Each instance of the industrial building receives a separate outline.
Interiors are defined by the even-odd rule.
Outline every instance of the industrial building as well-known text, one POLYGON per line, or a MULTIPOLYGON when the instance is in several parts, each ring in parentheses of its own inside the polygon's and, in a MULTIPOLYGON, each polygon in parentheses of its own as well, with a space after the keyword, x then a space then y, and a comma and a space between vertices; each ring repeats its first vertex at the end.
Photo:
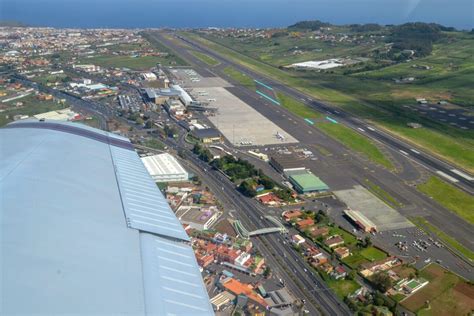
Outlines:
POLYGON ((1 252, 0 260, 1 292, 0 315, 62 315, 74 313, 80 315, 214 315, 188 236, 146 170, 129 140, 123 137, 75 123, 25 120, 12 123, 0 129, 0 140, 2 144, 2 156, 0 167, 1 206, 0 210, 1 252))
POLYGON ((326 192, 330 188, 320 179, 308 170, 298 170, 296 171, 292 171, 288 173, 288 177, 290 182, 294 187, 297 192, 302 194, 306 193, 319 192, 326 192))
POLYGON ((176 215, 182 224, 188 224, 192 228, 198 230, 206 230, 210 228, 217 220, 221 214, 215 206, 208 207, 192 206, 180 206, 176 211, 176 215))
POLYGON ((222 141, 222 137, 220 133, 217 129, 213 128, 208 128, 204 129, 195 129, 191 132, 192 136, 200 140, 201 142, 206 144, 211 143, 215 143, 220 142, 222 141))
POLYGON ((147 170, 155 182, 173 182, 186 181, 189 179, 189 175, 186 170, 182 167, 175 157, 167 153, 155 155, 141 158, 141 159, 147 170))
POLYGON ((276 153, 270 156, 270 164, 279 172, 286 175, 289 172, 295 171, 306 170, 300 158, 296 157, 294 154, 276 153))
POLYGON ((377 228, 375 224, 368 218, 363 214, 360 212, 349 209, 345 209, 344 213, 357 227, 361 229, 365 232, 373 232, 377 231, 377 228))
POLYGON ((40 119, 56 120, 61 121, 68 121, 76 119, 79 115, 71 110, 70 108, 65 108, 67 109, 56 110, 34 115, 33 117, 39 120, 40 119))

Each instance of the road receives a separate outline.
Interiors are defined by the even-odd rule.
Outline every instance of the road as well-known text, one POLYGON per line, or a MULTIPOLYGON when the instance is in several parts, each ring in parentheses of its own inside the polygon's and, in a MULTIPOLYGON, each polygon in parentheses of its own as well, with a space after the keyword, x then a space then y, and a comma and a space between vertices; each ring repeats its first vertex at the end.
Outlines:
MULTIPOLYGON (((312 273, 310 268, 307 264, 291 247, 287 242, 286 246, 279 241, 279 234, 270 234, 272 235, 261 236, 253 240, 254 244, 259 248, 266 258, 276 257, 283 261, 283 265, 273 258, 273 262, 285 270, 279 273, 285 279, 287 284, 293 283, 291 279, 288 279, 288 272, 296 277, 299 283, 303 285, 303 289, 298 285, 294 285, 289 288, 296 294, 300 293, 306 298, 306 302, 311 315, 315 315, 320 314, 319 309, 311 306, 311 301, 315 298, 324 315, 351 315, 350 311, 325 284, 317 274, 312 273)), ((264 219, 265 211, 257 201, 246 197, 237 191, 234 184, 221 173, 213 169, 207 164, 198 159, 196 156, 186 149, 186 160, 190 162, 201 170, 205 175, 204 181, 211 184, 211 188, 216 195, 221 199, 232 205, 231 207, 237 211, 239 218, 246 227, 251 230, 274 226, 274 224, 264 219)), ((177 150, 184 148, 184 145, 179 145, 174 142, 167 141, 167 145, 177 150)))
POLYGON ((474 177, 456 167, 433 156, 385 132, 372 127, 362 120, 340 109, 316 100, 304 93, 280 82, 275 79, 264 76, 241 65, 206 47, 187 38, 179 36, 180 39, 220 61, 230 65, 254 79, 264 83, 270 86, 276 90, 280 91, 302 102, 306 105, 328 115, 356 131, 370 138, 383 143, 389 146, 420 163, 433 173, 439 175, 441 172, 455 180, 454 184, 468 192, 474 195, 474 177))
POLYGON ((82 112, 88 113, 97 117, 99 121, 100 129, 107 130, 107 121, 113 117, 112 110, 100 103, 88 100, 85 100, 81 98, 59 90, 53 89, 37 83, 26 78, 18 75, 12 76, 18 81, 27 86, 35 88, 42 92, 50 94, 59 99, 64 99, 73 107, 77 110, 82 112))

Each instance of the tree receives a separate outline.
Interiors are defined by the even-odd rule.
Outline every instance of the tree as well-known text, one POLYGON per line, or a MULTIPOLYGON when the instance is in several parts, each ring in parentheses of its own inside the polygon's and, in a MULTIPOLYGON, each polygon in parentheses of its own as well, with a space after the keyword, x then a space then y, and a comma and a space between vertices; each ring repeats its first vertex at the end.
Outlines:
POLYGON ((263 276, 267 278, 270 274, 271 272, 270 266, 269 268, 268 266, 264 269, 263 274, 263 276))
POLYGON ((364 247, 366 248, 371 246, 372 244, 371 237, 368 235, 367 235, 364 240, 364 247))
POLYGON ((148 120, 147 122, 146 120, 145 128, 149 129, 153 127, 153 122, 152 120, 148 120))
POLYGON ((247 181, 243 181, 239 186, 239 191, 246 196, 250 197, 254 197, 256 195, 256 191, 255 191, 250 183, 246 180, 247 181))
POLYGON ((141 125, 143 125, 144 122, 142 118, 140 117, 139 117, 135 119, 136 124, 141 125))
POLYGON ((384 272, 380 272, 376 274, 372 277, 372 281, 377 289, 383 293, 384 293, 393 286, 392 281, 392 280, 388 274, 384 272))

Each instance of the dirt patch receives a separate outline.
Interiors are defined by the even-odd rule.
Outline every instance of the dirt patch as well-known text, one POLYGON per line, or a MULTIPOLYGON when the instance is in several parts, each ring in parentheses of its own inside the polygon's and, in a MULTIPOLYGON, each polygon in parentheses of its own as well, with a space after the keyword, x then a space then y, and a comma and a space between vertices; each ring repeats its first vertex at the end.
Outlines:
POLYGON ((432 276, 432 278, 435 278, 443 276, 445 274, 445 270, 440 266, 432 264, 426 268, 423 270, 432 276))
POLYGON ((461 282, 454 287, 454 291, 458 292, 461 294, 466 296, 474 302, 474 286, 468 284, 464 282, 461 282))
POLYGON ((449 100, 454 97, 449 92, 445 92, 439 91, 441 92, 425 91, 426 92, 421 91, 399 90, 393 90, 390 95, 396 98, 426 98, 426 99, 431 101, 436 102, 440 100, 449 100))
POLYGON ((229 219, 223 219, 214 226, 214 229, 221 233, 225 233, 229 236, 234 237, 238 236, 237 235, 233 227, 229 221, 227 220, 229 219))

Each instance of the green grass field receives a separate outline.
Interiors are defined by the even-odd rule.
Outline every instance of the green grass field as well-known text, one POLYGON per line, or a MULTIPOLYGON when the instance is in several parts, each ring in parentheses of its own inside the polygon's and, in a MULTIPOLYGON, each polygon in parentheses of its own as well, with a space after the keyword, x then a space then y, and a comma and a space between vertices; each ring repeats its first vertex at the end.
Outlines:
POLYGON ((293 98, 286 95, 282 93, 278 92, 277 96, 282 106, 291 112, 303 118, 313 119, 317 119, 322 117, 321 113, 308 107, 302 103, 298 101, 293 98))
POLYGON ((417 186, 418 190, 433 198, 437 202, 449 210, 455 213, 471 224, 474 224, 474 196, 473 196, 434 176, 433 176, 425 183, 417 186))
POLYGON ((353 269, 356 269, 362 264, 370 262, 358 252, 353 253, 352 255, 342 259, 342 262, 346 264, 353 269))
POLYGON ((324 122, 317 125, 317 129, 318 128, 327 134, 331 136, 343 144, 347 147, 357 152, 361 153, 367 157, 372 161, 381 165, 389 169, 394 169, 394 167, 391 162, 391 161, 387 159, 379 149, 367 138, 354 131, 351 129, 340 124, 336 124, 328 122, 324 122))
POLYGON ((327 279, 329 280, 325 280, 327 284, 336 294, 340 299, 342 299, 348 295, 356 291, 361 286, 356 282, 357 281, 345 279, 347 280, 341 280, 327 279))
POLYGON ((108 68, 128 68, 134 70, 146 70, 156 66, 157 63, 167 64, 166 58, 159 57, 153 56, 144 56, 138 57, 124 56, 102 55, 83 59, 82 62, 85 63, 93 64, 108 68))
POLYGON ((404 307, 420 315, 468 315, 474 308, 474 300, 472 299, 474 292, 474 287, 454 274, 435 264, 432 264, 420 271, 420 276, 430 282, 424 287, 406 299, 401 303, 404 307), (425 303, 429 300, 429 304, 425 303))
POLYGON ((162 150, 166 147, 165 146, 162 142, 155 138, 150 138, 144 142, 144 146, 160 150, 162 150))
POLYGON ((6 103, 10 108, 0 113, 0 126, 3 126, 13 121, 13 117, 18 114, 26 115, 31 116, 42 113, 55 110, 63 109, 68 106, 52 101, 41 101, 37 99, 34 95, 29 95, 25 97, 14 101, 6 103), (23 107, 14 107, 15 102, 22 102, 24 103, 23 107))
POLYGON ((220 62, 210 56, 197 51, 190 51, 191 55, 192 54, 200 60, 209 65, 210 66, 215 66, 219 64, 220 64, 220 62))
POLYGON ((246 87, 253 90, 255 89, 255 83, 253 79, 235 69, 235 68, 229 66, 224 69, 224 73, 230 77, 237 82, 246 87))
MULTIPOLYGON (((446 43, 435 45, 431 55, 411 63, 402 63, 380 69, 345 76, 340 70, 330 73, 299 72, 279 69, 275 66, 288 63, 289 59, 283 62, 278 58, 287 59, 292 58, 296 63, 300 57, 306 60, 319 57, 337 57, 326 53, 323 47, 324 56, 319 55, 311 51, 310 55, 296 56, 290 55, 279 48, 288 48, 298 42, 303 49, 312 45, 309 40, 302 43, 291 37, 279 38, 275 48, 264 41, 247 42, 247 40, 211 37, 204 38, 194 33, 181 33, 198 41, 234 61, 255 71, 298 89, 317 99, 342 107, 347 111, 370 120, 377 126, 385 129, 435 154, 474 173, 474 132, 461 130, 439 122, 435 122, 419 115, 415 115, 402 105, 415 104, 415 98, 422 96, 435 101, 443 99, 465 106, 474 105, 474 89, 472 89, 474 74, 474 66, 472 36, 459 33, 452 33, 446 43), (413 84, 398 84, 393 81, 401 76, 414 76, 418 78, 413 84), (424 128, 415 130, 407 127, 408 122, 422 123, 424 128), (425 71, 411 66, 415 64, 428 65, 434 68, 425 71)), ((352 55, 356 56, 360 53, 354 45, 348 50, 338 44, 330 50, 343 56, 352 55)))
POLYGON ((466 258, 472 262, 474 262, 474 253, 465 247, 457 241, 452 237, 448 235, 438 228, 430 223, 426 220, 420 217, 414 217, 410 219, 415 225, 428 232, 428 233, 432 233, 436 235, 440 239, 451 248, 457 251, 461 254, 466 258))
POLYGON ((384 252, 376 248, 371 246, 363 249, 359 252, 361 256, 362 256, 368 260, 371 261, 376 261, 384 259, 387 257, 387 253, 384 252))
POLYGON ((344 240, 346 246, 354 246, 357 242, 357 240, 355 236, 344 230, 338 227, 330 227, 329 235, 337 235, 341 236, 344 240))
POLYGON ((362 264, 379 260, 381 260, 387 257, 386 253, 372 246, 362 249, 352 247, 351 251, 352 255, 341 260, 349 266, 354 269, 356 269, 362 264))
POLYGON ((61 82, 63 79, 67 77, 67 74, 58 74, 56 75, 50 75, 38 76, 33 78, 33 81, 46 85, 49 83, 61 82))

